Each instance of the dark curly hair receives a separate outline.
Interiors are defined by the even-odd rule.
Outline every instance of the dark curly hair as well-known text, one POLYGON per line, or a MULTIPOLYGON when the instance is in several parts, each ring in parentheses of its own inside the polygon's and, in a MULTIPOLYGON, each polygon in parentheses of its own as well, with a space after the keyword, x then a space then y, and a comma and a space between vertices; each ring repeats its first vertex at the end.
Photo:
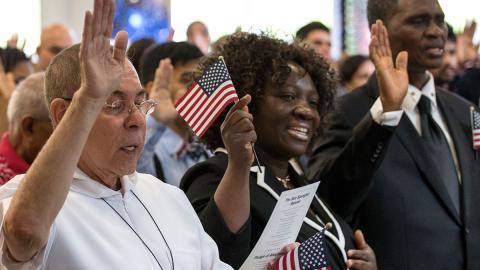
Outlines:
MULTIPOLYGON (((333 107, 333 103, 336 80, 335 72, 323 58, 312 50, 297 44, 289 44, 284 41, 272 38, 265 35, 260 35, 249 33, 239 32, 227 37, 221 44, 219 44, 211 54, 202 59, 194 76, 198 78, 211 64, 218 60, 218 56, 223 56, 240 99, 247 94, 252 95, 252 101, 249 105, 249 110, 254 116, 266 86, 269 81, 282 86, 286 81, 291 71, 288 64, 293 62, 302 67, 311 77, 319 95, 318 111, 320 115, 321 127, 324 122, 324 117, 333 107)), ((220 134, 220 127, 229 109, 228 107, 215 121, 201 139, 212 149, 224 146, 220 134)))

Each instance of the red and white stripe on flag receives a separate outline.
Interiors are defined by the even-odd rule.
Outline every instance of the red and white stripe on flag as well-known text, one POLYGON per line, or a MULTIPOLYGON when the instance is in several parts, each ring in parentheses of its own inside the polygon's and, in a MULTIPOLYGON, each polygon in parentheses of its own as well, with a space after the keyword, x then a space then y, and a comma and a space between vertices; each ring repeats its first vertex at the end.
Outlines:
POLYGON ((296 270, 301 269, 299 265, 298 254, 298 248, 295 248, 295 249, 289 252, 280 258, 275 264, 275 270, 296 270))
POLYGON ((473 133, 473 148, 476 150, 480 150, 480 130, 475 130, 473 133))
POLYGON ((222 112, 229 104, 238 100, 238 97, 225 63, 221 58, 210 65, 206 70, 189 88, 187 92, 175 105, 177 111, 190 127, 198 138, 202 137, 203 135, 222 112))
POLYGON ((471 111, 472 129, 473 148, 476 150, 480 150, 480 113, 474 109, 472 107, 471 111))
MULTIPOLYGON (((275 262, 274 267, 275 270, 300 270, 304 269, 299 264, 300 261, 298 251, 299 253, 299 248, 295 248, 295 249, 282 256, 280 259, 275 262)), ((316 270, 331 270, 330 264, 325 266, 321 266, 316 270)))

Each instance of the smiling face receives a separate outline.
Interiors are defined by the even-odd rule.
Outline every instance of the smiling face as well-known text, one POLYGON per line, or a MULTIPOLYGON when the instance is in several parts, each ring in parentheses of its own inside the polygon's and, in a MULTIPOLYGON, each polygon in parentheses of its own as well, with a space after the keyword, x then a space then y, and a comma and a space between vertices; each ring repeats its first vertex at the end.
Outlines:
MULTIPOLYGON (((119 115, 112 115, 104 111, 100 113, 90 133, 79 162, 79 167, 92 178, 105 182, 104 179, 108 179, 133 173, 135 171, 137 162, 140 154, 143 148, 146 128, 145 116, 134 107, 130 113, 126 110, 119 115)), ((106 102, 111 103, 116 100, 126 100, 127 107, 133 104, 138 104, 146 98, 146 94, 141 85, 137 74, 128 60, 126 65, 122 79, 120 83, 120 89, 114 92, 106 102)))
POLYGON ((257 135, 257 145, 270 155, 286 160, 304 154, 314 133, 319 126, 320 118, 317 108, 319 97, 314 84, 309 74, 305 72, 303 68, 295 64, 288 64, 292 70, 285 84, 281 86, 268 82, 264 90, 264 94, 256 105, 257 109, 254 115, 254 124, 257 135))
POLYGON ((399 6, 386 24, 389 33, 389 37, 393 55, 397 55, 401 51, 406 50, 409 55, 408 67, 409 71, 417 72, 432 68, 437 68, 441 66, 445 43, 447 36, 447 28, 444 19, 444 14, 439 4, 436 0, 399 0, 399 6))

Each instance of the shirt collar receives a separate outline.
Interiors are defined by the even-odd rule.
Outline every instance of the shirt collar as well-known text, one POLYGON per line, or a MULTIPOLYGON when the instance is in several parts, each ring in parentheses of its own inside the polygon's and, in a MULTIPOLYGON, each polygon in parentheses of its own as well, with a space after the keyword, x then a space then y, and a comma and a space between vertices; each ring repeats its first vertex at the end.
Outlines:
POLYGON ((73 176, 73 180, 71 190, 75 192, 81 193, 90 197, 97 198, 106 198, 106 197, 123 195, 130 190, 133 189, 138 181, 138 175, 137 171, 132 174, 123 176, 120 178, 121 184, 121 190, 117 191, 111 189, 104 185, 99 182, 92 179, 88 176, 80 169, 77 167, 75 171, 73 176))
POLYGON ((10 143, 9 138, 9 133, 7 132, 2 135, 2 137, 0 143, 0 155, 1 155, 6 159, 8 163, 8 167, 15 173, 17 174, 21 174, 25 173, 28 169, 30 165, 17 154, 15 149, 14 148, 10 143))
POLYGON ((167 127, 164 133, 161 138, 162 144, 164 147, 166 151, 172 158, 177 159, 178 159, 185 154, 186 147, 186 143, 184 139, 171 129, 172 128, 167 127))
POLYGON ((435 87, 433 76, 430 72, 427 72, 429 76, 429 79, 422 89, 418 89, 418 88, 414 86, 409 84, 406 97, 403 102, 402 107, 408 111, 415 111, 417 105, 421 97, 421 95, 425 95, 430 100, 432 107, 432 111, 436 110, 437 106, 435 87))

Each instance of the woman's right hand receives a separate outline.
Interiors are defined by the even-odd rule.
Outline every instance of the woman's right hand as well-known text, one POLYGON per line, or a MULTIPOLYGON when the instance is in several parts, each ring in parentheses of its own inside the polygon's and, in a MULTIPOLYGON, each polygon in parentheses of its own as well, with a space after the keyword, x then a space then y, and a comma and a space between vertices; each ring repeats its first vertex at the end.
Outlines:
POLYGON ((247 105, 251 102, 251 97, 247 95, 241 99, 230 109, 221 126, 221 134, 224 145, 228 152, 228 165, 220 183, 214 195, 215 202, 229 230, 233 233, 237 233, 246 223, 250 214, 250 194, 249 181, 250 167, 254 159, 253 150, 253 144, 256 140, 256 135, 253 123, 253 117, 248 111, 247 105))
POLYGON ((253 123, 253 117, 248 110, 248 105, 251 100, 251 95, 246 95, 237 102, 229 111, 224 121, 221 126, 221 136, 228 153, 229 159, 229 163, 235 164, 235 166, 240 166, 249 169, 254 159, 253 150, 252 148, 257 138, 253 123))

